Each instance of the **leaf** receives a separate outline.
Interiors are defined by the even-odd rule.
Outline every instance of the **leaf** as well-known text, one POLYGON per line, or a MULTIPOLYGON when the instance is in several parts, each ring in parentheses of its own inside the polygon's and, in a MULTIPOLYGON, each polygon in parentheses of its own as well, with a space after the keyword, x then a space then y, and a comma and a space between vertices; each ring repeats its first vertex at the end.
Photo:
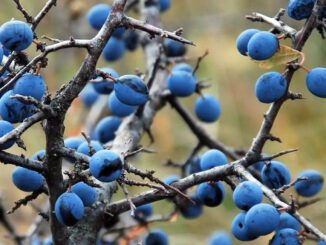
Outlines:
POLYGON ((278 51, 270 58, 266 60, 260 61, 256 61, 255 59, 255 63, 257 63, 260 68, 265 69, 270 69, 278 65, 284 65, 288 63, 298 59, 302 57, 302 53, 290 47, 284 45, 280 45, 278 51))

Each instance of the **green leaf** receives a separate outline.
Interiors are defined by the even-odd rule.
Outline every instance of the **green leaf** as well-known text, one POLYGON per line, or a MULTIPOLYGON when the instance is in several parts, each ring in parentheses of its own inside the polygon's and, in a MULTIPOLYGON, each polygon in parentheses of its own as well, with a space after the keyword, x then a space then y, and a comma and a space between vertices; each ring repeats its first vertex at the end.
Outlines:
POLYGON ((255 63, 257 63, 260 68, 265 69, 270 69, 274 67, 274 66, 283 65, 301 58, 302 57, 302 53, 290 47, 284 45, 280 45, 278 51, 270 58, 266 60, 260 61, 256 61, 255 59, 255 63))

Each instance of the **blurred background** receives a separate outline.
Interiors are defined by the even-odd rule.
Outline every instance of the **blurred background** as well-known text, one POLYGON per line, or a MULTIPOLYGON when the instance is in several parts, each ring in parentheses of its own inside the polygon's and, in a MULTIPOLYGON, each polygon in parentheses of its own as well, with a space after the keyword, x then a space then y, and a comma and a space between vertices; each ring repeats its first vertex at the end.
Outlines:
MULTIPOLYGON (((213 124, 202 124, 211 134, 227 145, 245 149, 249 147, 260 126, 263 116, 268 106, 257 101, 254 92, 255 81, 264 71, 248 58, 240 55, 235 48, 235 39, 240 32, 248 28, 258 28, 268 31, 269 25, 249 22, 244 16, 253 12, 259 12, 273 17, 280 8, 286 8, 288 0, 263 1, 251 0, 214 1, 172 0, 172 6, 170 10, 162 14, 162 22, 165 29, 173 31, 180 27, 184 28, 185 36, 197 45, 188 49, 189 63, 195 64, 198 56, 209 50, 209 54, 201 64, 197 75, 199 79, 207 79, 213 85, 206 92, 216 95, 221 102, 222 114, 218 122, 213 124)), ((305 87, 305 73, 302 69, 295 74, 290 90, 304 94, 305 100, 287 102, 280 113, 271 132, 282 139, 283 143, 268 142, 263 151, 271 154, 290 148, 299 148, 298 152, 290 154, 279 159, 291 169, 293 179, 302 170, 312 168, 324 173, 326 172, 325 140, 326 136, 326 102, 310 94, 305 87)), ((182 163, 197 142, 184 123, 168 105, 156 117, 153 126, 155 142, 151 147, 158 152, 154 155, 142 155, 133 161, 141 169, 155 169, 158 176, 163 178, 171 174, 176 173, 176 169, 163 166, 168 158, 182 163)), ((206 244, 210 235, 215 231, 222 229, 229 232, 232 219, 239 211, 232 202, 232 193, 227 186, 228 194, 223 204, 215 208, 205 208, 202 216, 194 220, 187 220, 179 216, 175 222, 154 224, 153 227, 160 227, 168 232, 171 244, 185 245, 190 244, 206 244)), ((92 37, 95 33, 86 22, 85 14, 92 5, 100 2, 111 3, 112 1, 61 0, 44 20, 37 30, 38 37, 45 35, 59 39, 92 37)), ((49 88, 53 92, 72 78, 85 54, 82 50, 63 50, 49 56, 49 66, 43 73, 49 88)), ((326 66, 326 44, 315 30, 304 49, 307 67, 326 66)), ((120 61, 111 64, 101 59, 98 66, 103 67, 108 66, 114 68, 121 74, 133 73, 137 70, 145 72, 142 49, 126 53, 120 61)), ((27 195, 16 188, 11 181, 12 166, 3 165, 0 174, 0 192, 6 208, 10 209, 16 200, 27 195)), ((73 104, 66 118, 66 136, 73 136, 79 134, 88 111, 77 99, 73 104)), ((40 126, 36 125, 22 136, 29 151, 25 152, 18 148, 11 148, 11 152, 23 154, 29 157, 35 152, 45 147, 44 135, 40 126)), ((322 201, 301 211, 309 219, 325 233, 326 203, 322 201)), ((33 208, 23 207, 10 216, 20 233, 24 233, 37 213, 33 208)), ((13 18, 23 20, 21 13, 16 10, 14 2, 9 0, 0 0, 0 24, 13 18)), ((36 14, 46 1, 37 0, 33 1, 21 0, 21 2, 32 15, 36 14)), ((172 211, 172 205, 165 201, 155 203, 155 213, 162 214, 172 211)), ((193 103, 197 95, 181 100, 193 115, 193 103)), ((0 244, 11 244, 4 229, 0 226, 0 244)), ((303 25, 303 21, 293 21, 286 16, 282 19, 290 25, 298 29, 303 25)), ((265 236, 247 244, 267 244, 271 236, 265 236)), ((39 198, 34 204, 40 206, 44 198, 39 198)), ((30 55, 36 54, 31 46, 28 51, 30 55)), ((132 188, 133 194, 144 190, 132 188)), ((273 69, 282 72, 284 67, 277 67, 273 69)), ((286 194, 287 198, 293 192, 291 188, 286 194)), ((326 187, 319 196, 325 197, 326 187)), ((119 193, 114 199, 123 198, 119 193)), ((245 244, 235 240, 233 244, 245 244)), ((287 39, 282 44, 290 44, 287 39)), ((145 136, 144 142, 148 142, 145 136)), ((137 17, 135 13, 130 14, 137 17)))

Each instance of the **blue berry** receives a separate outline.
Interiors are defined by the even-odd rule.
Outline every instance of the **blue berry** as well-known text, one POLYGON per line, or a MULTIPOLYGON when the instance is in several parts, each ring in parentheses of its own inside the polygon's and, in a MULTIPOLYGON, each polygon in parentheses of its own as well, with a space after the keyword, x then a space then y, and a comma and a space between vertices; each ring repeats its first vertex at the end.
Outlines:
POLYGON ((124 35, 123 38, 126 47, 129 51, 133 51, 137 49, 139 42, 139 35, 136 31, 132 30, 127 30, 124 35))
POLYGON ((296 230, 287 228, 288 229, 284 229, 277 231, 273 238, 270 242, 269 244, 272 245, 281 245, 285 244, 292 245, 298 245, 302 244, 299 240, 298 232, 296 230))
POLYGON ((12 123, 16 123, 21 122, 28 117, 32 116, 36 109, 37 108, 33 105, 29 104, 25 104, 16 99, 11 98, 9 97, 14 95, 12 90, 9 90, 1 97, 0 102, 0 114, 3 120, 4 120, 8 121, 12 123))
MULTIPOLYGON (((95 79, 90 81, 94 87, 97 93, 102 94, 109 94, 113 91, 114 87, 114 85, 113 81, 109 80, 105 80, 104 81, 102 77, 99 77, 95 79)), ((111 76, 116 79, 120 76, 119 75, 114 69, 110 68, 101 68, 100 70, 106 73, 111 75, 111 76)))
POLYGON ((112 151, 106 150, 101 150, 97 152, 91 157, 89 164, 91 174, 97 179, 103 182, 111 182, 119 178, 122 172, 122 162, 120 158, 117 154, 112 151))
POLYGON ((103 50, 103 55, 106 61, 116 61, 122 57, 125 51, 125 44, 123 40, 118 39, 114 37, 111 37, 105 46, 103 50))
POLYGON ((87 107, 91 107, 97 100, 99 96, 98 92, 94 89, 93 85, 89 84, 87 84, 84 88, 79 95, 79 96, 81 100, 84 104, 87 107))
POLYGON ((323 98, 326 98, 326 68, 324 68, 318 67, 313 69, 307 74, 306 79, 306 85, 309 91, 316 96, 323 98))
POLYGON ((220 103, 219 102, 214 96, 210 95, 205 95, 202 97, 198 97, 195 103, 195 113, 199 120, 209 123, 215 122, 219 117, 221 113, 220 103))
MULTIPOLYGON (((77 152, 90 156, 90 151, 89 147, 88 142, 85 142, 81 143, 77 149, 77 152)), ((92 140, 91 143, 90 143, 92 147, 96 152, 102 150, 103 148, 103 146, 97 141, 92 140)))
POLYGON ((16 167, 13 172, 12 175, 12 180, 16 187, 23 191, 27 192, 31 192, 39 189, 43 184, 43 176, 37 172, 26 168, 20 167, 16 167))
POLYGON ((180 71, 180 70, 188 72, 192 74, 193 73, 193 69, 192 66, 186 63, 179 63, 175 65, 172 69, 172 73, 176 71, 180 71))
POLYGON ((163 181, 165 184, 169 185, 173 184, 173 183, 178 181, 180 178, 180 176, 174 175, 169 175, 171 176, 167 176, 163 181))
POLYGON ((225 154, 220 151, 216 149, 212 149, 207 151, 201 156, 200 163, 200 167, 202 171, 204 171, 212 168, 218 166, 224 165, 228 162, 226 157, 225 154))
POLYGON ((85 207, 86 206, 90 206, 95 203, 97 196, 97 194, 96 189, 83 182, 78 182, 71 187, 71 191, 77 195, 82 201, 85 207))
POLYGON ((149 204, 146 204, 139 206, 135 209, 135 216, 140 218, 145 219, 151 216, 153 212, 153 205, 151 203, 147 203, 149 204))
POLYGON ((227 232, 223 231, 218 231, 214 233, 213 233, 209 240, 208 244, 211 245, 232 245, 232 241, 230 236, 227 232))
POLYGON ((263 193, 260 187, 254 182, 249 181, 245 181, 241 183, 235 188, 235 189, 233 193, 233 200, 236 206, 241 209, 246 210, 250 209, 253 206, 261 202, 263 198, 263 193))
POLYGON ((236 41, 236 45, 238 50, 242 55, 247 56, 248 48, 247 48, 249 40, 250 40, 253 35, 259 32, 259 30, 255 29, 248 29, 244 31, 238 36, 238 37, 236 41))
POLYGON ((106 143, 114 139, 115 137, 115 133, 119 127, 121 123, 121 119, 117 117, 113 116, 107 116, 99 121, 95 128, 95 134, 97 139, 102 143, 106 143))
POLYGON ((179 209, 182 216, 187 219, 194 219, 199 217, 203 212, 203 207, 200 201, 197 196, 192 196, 191 198, 194 202, 194 204, 186 200, 180 205, 179 209))
POLYGON ((195 92, 196 86, 196 80, 194 76, 190 73, 186 71, 180 70, 176 70, 178 71, 173 71, 170 75, 167 80, 167 86, 173 95, 181 97, 186 97, 191 95, 195 92))
POLYGON ((301 230, 301 225, 298 221, 298 220, 288 213, 286 212, 282 212, 280 216, 280 222, 277 228, 276 229, 277 231, 280 230, 287 228, 290 228, 299 231, 301 230))
POLYGON ((169 39, 165 39, 164 42, 164 47, 166 55, 166 56, 171 57, 176 57, 183 56, 186 52, 186 46, 183 44, 177 41, 169 39))
POLYGON ((273 56, 276 52, 279 46, 279 43, 277 37, 273 34, 269 32, 263 31, 262 31, 253 35, 250 39, 248 43, 248 54, 252 59, 257 60, 264 60, 268 59, 273 56))
POLYGON ((200 202, 209 207, 215 207, 221 204, 225 196, 225 190, 223 185, 221 182, 217 181, 218 182, 210 183, 201 183, 197 188, 196 195, 198 198, 200 202))
POLYGON ((317 245, 326 245, 326 242, 324 241, 319 241, 317 245))
POLYGON ((164 12, 169 9, 171 4, 171 0, 159 0, 159 8, 161 12, 164 12))
POLYGON ((276 161, 271 161, 270 163, 265 165, 262 170, 261 174, 262 180, 264 185, 268 186, 270 188, 277 189, 281 187, 290 183, 291 179, 290 171, 288 169, 283 163, 276 161))
POLYGON ((84 213, 84 206, 82 201, 75 193, 67 192, 62 194, 58 197, 58 198, 55 203, 55 213, 56 217, 60 223, 65 225, 68 226, 72 226, 76 224, 82 217, 84 213))
MULTIPOLYGON (((13 125, 9 122, 2 120, 0 120, 0 137, 1 137, 12 131, 14 129, 13 125)), ((16 140, 12 139, 0 145, 0 150, 4 150, 10 148, 13 144, 14 146, 15 141, 16 140)))
POLYGON ((145 236, 144 241, 144 245, 168 245, 169 243, 168 237, 166 233, 163 230, 159 229, 153 229, 145 236))
POLYGON ((320 192, 323 186, 324 179, 323 177, 318 171, 314 170, 306 170, 299 173, 300 174, 296 177, 305 177, 309 178, 306 180, 302 180, 296 183, 294 186, 295 191, 300 195, 306 197, 311 197, 315 195, 320 192))
POLYGON ((301 20, 307 18, 311 15, 315 0, 290 0, 288 6, 287 10, 288 16, 296 20, 301 20))
POLYGON ((255 239, 259 236, 256 236, 250 233, 245 223, 246 212, 240 212, 239 214, 235 216, 232 222, 231 227, 231 231, 232 233, 238 240, 243 241, 250 241, 255 239))
POLYGON ((114 92, 110 94, 108 101, 108 107, 112 114, 119 117, 124 117, 129 115, 133 113, 136 109, 136 107, 135 106, 131 106, 123 103, 116 97, 115 92, 114 92))
POLYGON ((36 152, 35 152, 31 158, 33 160, 39 161, 43 161, 45 157, 46 153, 45 150, 40 150, 36 152))
POLYGON ((93 28, 97 30, 101 29, 101 28, 105 22, 111 11, 111 7, 109 5, 105 4, 97 4, 88 10, 86 17, 88 22, 93 28))
POLYGON ((134 75, 125 75, 120 77, 114 85, 114 89, 116 97, 123 103, 129 105, 133 106, 137 106, 143 104, 147 102, 149 98, 149 94, 147 86, 145 84, 138 76, 134 75))
POLYGON ((113 31, 112 36, 116 38, 121 39, 126 31, 127 30, 123 27, 118 27, 113 31))
POLYGON ((191 162, 187 162, 186 169, 185 168, 186 175, 190 175, 202 171, 200 165, 200 157, 196 156, 189 161, 191 162))
POLYGON ((33 40, 33 33, 29 25, 24 22, 15 20, 13 20, 3 24, 0 29, 0 42, 1 42, 3 46, 12 51, 21 51, 29 47, 31 44, 33 40))
MULTIPOLYGON (((4 52, 2 47, 0 45, 0 65, 1 63, 3 58, 4 52)), ((1 74, 0 73, 0 75, 1 75, 1 74)))
POLYGON ((85 141, 82 138, 78 137, 69 137, 64 140, 64 146, 67 148, 77 150, 80 145, 81 144, 85 141))
POLYGON ((277 72, 268 72, 266 73, 265 73, 257 79, 255 89, 255 93, 258 100, 263 103, 270 103, 275 102, 281 98, 285 93, 287 88, 287 81, 283 75, 277 72))
POLYGON ((277 209, 273 206, 269 204, 261 203, 250 208, 246 215, 245 220, 245 225, 250 233, 254 235, 255 236, 259 236, 266 235, 272 232, 276 229, 279 224, 280 220, 280 215, 277 209))
POLYGON ((0 43, 0 47, 1 47, 3 51, 3 55, 8 56, 10 55, 11 51, 5 47, 1 44, 1 40, 0 43))
POLYGON ((45 88, 45 83, 42 76, 38 75, 35 75, 31 73, 27 73, 22 76, 22 77, 18 79, 14 87, 13 92, 15 94, 19 94, 25 96, 29 96, 33 97, 38 100, 42 100, 41 99, 45 93, 46 87, 45 88))

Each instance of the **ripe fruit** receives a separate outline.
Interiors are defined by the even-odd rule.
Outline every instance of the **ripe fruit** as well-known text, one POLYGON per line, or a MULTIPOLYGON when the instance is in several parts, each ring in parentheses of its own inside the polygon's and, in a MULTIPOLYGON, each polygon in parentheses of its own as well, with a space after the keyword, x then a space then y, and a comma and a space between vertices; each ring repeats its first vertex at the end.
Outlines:
POLYGON ((202 171, 204 171, 210 169, 214 167, 223 165, 227 164, 227 159, 225 155, 220 151, 216 149, 212 149, 207 151, 201 156, 200 163, 200 167, 202 171))
MULTIPOLYGON (((0 120, 0 137, 1 137, 12 131, 14 129, 13 125, 9 122, 2 120, 0 120)), ((2 144, 0 144, 0 150, 4 150, 10 148, 15 142, 15 140, 13 139, 11 139, 2 144)))
POLYGON ((88 22, 93 28, 97 30, 101 29, 101 28, 105 22, 111 11, 111 7, 109 5, 105 4, 97 4, 88 10, 86 17, 88 22))
POLYGON ((181 97, 185 97, 189 96, 195 92, 196 86, 196 80, 194 76, 190 73, 186 71, 180 70, 176 70, 178 71, 173 71, 169 76, 167 80, 167 86, 173 95, 181 97))
POLYGON ((257 79, 255 88, 255 92, 257 99, 261 102, 266 103, 270 103, 274 102, 278 100, 285 94, 287 86, 287 81, 283 75, 277 72, 267 72, 262 75, 257 79))
POLYGON ((114 139, 116 130, 118 129, 121 123, 121 119, 117 117, 113 116, 107 116, 99 121, 95 128, 95 134, 97 139, 102 143, 106 143, 114 139))
POLYGON ((196 156, 189 161, 191 162, 187 162, 187 165, 185 171, 187 176, 188 175, 189 175, 202 171, 200 167, 200 157, 196 156))
POLYGON ((168 245, 169 243, 167 234, 162 230, 160 229, 153 229, 145 236, 144 241, 144 245, 168 245))
POLYGON ((288 213, 286 212, 282 212, 280 216, 280 221, 278 227, 276 229, 277 231, 280 230, 287 228, 290 228, 299 231, 301 230, 301 225, 298 221, 298 220, 288 213))
POLYGON ((151 203, 147 203, 149 204, 146 204, 139 206, 135 209, 135 216, 139 218, 145 219, 151 216, 153 212, 153 205, 151 203))
POLYGON ((263 198, 263 193, 260 187, 254 182, 249 181, 245 181, 241 183, 235 188, 235 189, 233 193, 233 201, 237 207, 241 209, 246 210, 250 209, 251 207, 261 202, 263 198))
POLYGON ((247 56, 248 48, 247 48, 249 40, 250 40, 253 35, 259 32, 259 30, 257 29, 248 29, 244 31, 238 36, 238 37, 236 41, 236 45, 238 50, 242 55, 247 56))
MULTIPOLYGON (((2 47, 0 45, 0 63, 1 63, 3 58, 4 52, 2 47)), ((2 75, 1 73, 0 75, 2 75)))
POLYGON ((319 241, 317 245, 326 245, 326 242, 322 241, 319 241))
POLYGON ((71 191, 77 195, 82 201, 85 207, 86 206, 90 206, 94 203, 95 203, 97 196, 97 194, 96 189, 83 182, 78 182, 71 187, 71 191))
POLYGON ((14 95, 12 90, 9 90, 1 97, 0 102, 0 114, 3 120, 5 120, 12 123, 22 122, 25 118, 32 116, 36 109, 37 108, 33 105, 29 104, 25 104, 16 99, 11 98, 9 97, 14 95))
POLYGON ((246 215, 245 220, 245 225, 250 233, 254 235, 255 236, 259 236, 266 235, 270 233, 276 229, 279 224, 280 219, 280 215, 277 209, 273 206, 269 204, 261 203, 250 208, 246 215))
POLYGON ((167 176, 163 181, 165 184, 170 185, 179 180, 180 178, 180 176, 174 175, 170 175, 172 176, 167 176))
POLYGON ((122 162, 120 158, 117 154, 112 151, 108 150, 101 150, 97 152, 91 157, 89 164, 90 171, 93 176, 97 179, 103 182, 111 182, 119 178, 122 172, 122 162))
POLYGON ((196 194, 200 202, 209 207, 215 207, 221 204, 224 198, 225 194, 225 190, 223 185, 221 182, 217 181, 218 182, 210 183, 202 183, 197 187, 196 194))
POLYGON ((26 168, 20 167, 16 167, 13 172, 12 175, 12 180, 16 187, 23 191, 27 192, 31 192, 39 189, 43 184, 43 176, 37 172, 26 168))
POLYGON ((205 95, 202 97, 198 97, 195 103, 195 113, 199 120, 209 123, 215 122, 219 117, 221 113, 220 103, 219 102, 214 96, 210 95, 205 95))
POLYGON ((159 0, 159 8, 161 12, 164 12, 169 9, 171 4, 171 0, 159 0))
POLYGON ((135 106, 131 106, 123 103, 116 97, 115 92, 114 92, 110 94, 108 101, 108 107, 112 114, 119 117, 124 117, 129 115, 133 113, 136 109, 136 107, 135 106))
POLYGON ((38 100, 42 100, 41 99, 45 93, 45 83, 42 76, 33 74, 31 73, 25 73, 23 76, 18 79, 13 89, 13 94, 19 94, 25 96, 31 96, 38 100))
POLYGON ((138 76, 134 75, 125 75, 120 77, 114 85, 114 89, 116 97, 123 103, 129 105, 133 106, 137 106, 143 104, 147 102, 149 98, 149 94, 147 86, 144 83, 138 76))
POLYGON ((186 63, 179 63, 175 65, 172 69, 172 73, 176 71, 180 71, 180 70, 188 72, 192 74, 193 73, 193 69, 192 66, 186 63))
POLYGON ((1 42, 3 46, 12 51, 21 51, 29 47, 31 44, 33 40, 33 32, 30 27, 29 25, 24 22, 15 20, 13 20, 5 23, 1 26, 0 31, 0 42, 1 42))
POLYGON ((270 163, 265 165, 262 170, 261 175, 264 186, 265 185, 271 188, 277 189, 285 185, 289 184, 291 180, 291 176, 289 171, 287 167, 283 163, 276 161, 271 161, 270 163))
POLYGON ((259 236, 254 236, 254 235, 250 233, 245 223, 246 212, 241 212, 236 216, 235 216, 232 222, 231 227, 231 231, 232 233, 238 240, 243 241, 250 241, 255 239, 259 236))
POLYGON ((317 96, 322 98, 326 98, 326 68, 325 68, 318 67, 313 69, 307 74, 306 79, 306 85, 309 91, 313 94, 317 96))
POLYGON ((35 152, 31 158, 32 160, 43 161, 45 157, 46 152, 44 151, 46 150, 40 150, 36 152, 35 152))
POLYGON ((277 37, 273 34, 269 32, 264 31, 260 31, 252 36, 249 41, 247 46, 248 50, 248 54, 252 59, 257 60, 264 60, 268 59, 274 55, 277 50, 279 46, 279 43, 277 37))
POLYGON ((99 96, 99 95, 91 84, 87 84, 84 88, 79 95, 80 98, 86 107, 90 107, 95 103, 99 96))
POLYGON ((320 192, 323 186, 324 179, 323 177, 318 171, 314 170, 306 170, 299 173, 300 174, 296 177, 305 177, 309 178, 306 180, 302 180, 296 183, 294 186, 295 191, 300 195, 306 197, 311 197, 315 195, 320 192))
POLYGON ((77 150, 80 145, 81 144, 85 141, 82 138, 78 137, 70 137, 64 140, 64 146, 67 148, 77 150))
POLYGON ((188 219, 194 219, 198 217, 202 214, 203 210, 203 207, 199 200, 196 196, 192 196, 191 198, 194 202, 196 204, 191 203, 190 201, 186 200, 182 203, 181 203, 179 207, 181 215, 185 218, 188 219))
POLYGON ((136 31, 132 30, 127 30, 124 34, 123 39, 125 43, 126 48, 130 51, 133 51, 137 49, 139 42, 139 35, 136 31))
POLYGON ((296 230, 286 228, 288 229, 284 229, 277 231, 273 238, 270 242, 270 245, 281 245, 285 244, 294 245, 298 245, 302 244, 299 240, 298 232, 296 230))
MULTIPOLYGON (((77 149, 77 152, 90 156, 90 151, 89 147, 88 142, 83 142, 82 145, 81 143, 77 149)), ((102 145, 97 141, 93 140, 89 143, 96 152, 101 150, 103 149, 102 145)))
POLYGON ((115 29, 112 34, 112 36, 116 38, 121 39, 126 31, 127 30, 123 27, 119 27, 115 28, 115 29))
POLYGON ((214 233, 213 233, 209 240, 208 244, 211 245, 232 245, 232 241, 231 238, 227 232, 223 231, 218 231, 214 233))
POLYGON ((61 194, 55 203, 55 213, 56 217, 60 223, 65 225, 68 226, 72 226, 76 224, 82 217, 84 213, 84 206, 82 201, 75 193, 67 192, 62 194, 61 194))
POLYGON ((183 56, 186 52, 186 46, 183 44, 177 41, 169 39, 165 39, 163 44, 166 56, 170 57, 174 57, 183 56))
POLYGON ((307 18, 311 15, 315 0, 290 0, 288 6, 287 10, 288 16, 296 20, 301 20, 307 18))
POLYGON ((123 55, 125 51, 125 43, 121 40, 114 37, 111 37, 105 46, 103 50, 103 55, 106 61, 115 61, 121 58, 123 55))
MULTIPOLYGON (((95 79, 90 81, 94 87, 95 91, 100 94, 109 94, 113 91, 114 87, 114 85, 113 81, 104 79, 104 81, 102 77, 98 77, 95 79)), ((111 76, 116 79, 120 76, 119 75, 114 69, 110 68, 100 68, 100 70, 106 73, 111 75, 111 76)))

